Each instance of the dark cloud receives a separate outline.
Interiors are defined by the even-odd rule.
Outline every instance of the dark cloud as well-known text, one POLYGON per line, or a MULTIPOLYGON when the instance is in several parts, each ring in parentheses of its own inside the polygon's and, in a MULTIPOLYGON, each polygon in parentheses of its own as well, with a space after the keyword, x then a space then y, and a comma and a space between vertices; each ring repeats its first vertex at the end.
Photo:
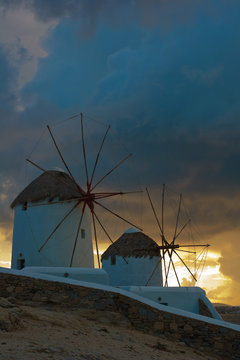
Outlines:
POLYGON ((13 106, 15 99, 15 95, 13 90, 14 88, 14 82, 16 81, 17 77, 17 73, 14 68, 11 67, 7 59, 7 50, 5 47, 1 46, 0 47, 0 95, 1 113, 2 111, 1 119, 1 123, 6 123, 7 119, 4 115, 6 110, 10 108, 9 107, 13 106))
POLYGON ((43 22, 51 20, 68 19, 68 18, 80 20, 80 27, 82 35, 89 37, 95 33, 96 29, 99 24, 107 24, 114 28, 118 26, 122 27, 129 23, 136 22, 141 26, 148 28, 159 26, 165 30, 176 26, 176 24, 184 26, 186 23, 190 23, 195 20, 195 16, 197 12, 206 14, 210 16, 219 16, 219 1, 214 1, 210 4, 206 1, 195 0, 194 2, 190 0, 185 0, 180 3, 176 0, 170 2, 165 0, 152 0, 148 1, 144 0, 124 0, 120 2, 116 0, 110 2, 106 0, 94 0, 90 1, 78 0, 54 0, 50 1, 46 0, 3 0, 0 5, 8 9, 15 8, 20 6, 24 6, 34 12, 37 18, 43 22))
MULTIPOLYGON (((34 105, 30 110, 26 109, 22 115, 17 114, 8 129, 9 142, 19 146, 18 150, 22 150, 26 145, 26 140, 39 130, 38 121, 42 121, 49 109, 46 103, 76 96, 76 100, 81 99, 85 105, 103 118, 114 119, 113 125, 117 132, 121 134, 125 142, 131 145, 131 149, 135 154, 135 162, 143 184, 151 182, 154 186, 161 182, 174 183, 185 190, 209 193, 227 190, 233 194, 237 189, 239 181, 239 170, 235 165, 240 157, 238 139, 240 131, 236 117, 239 111, 238 100, 234 98, 236 93, 237 79, 230 84, 229 69, 225 65, 221 47, 223 37, 215 33, 218 27, 209 36, 209 43, 197 42, 187 30, 178 36, 179 44, 174 40, 176 33, 164 40, 156 31, 142 36, 137 46, 120 46, 114 51, 110 48, 106 58, 108 68, 104 75, 96 79, 87 90, 85 85, 78 91, 80 82, 88 83, 81 73, 77 80, 78 69, 72 62, 67 73, 65 68, 56 68, 57 59, 61 58, 64 65, 70 61, 60 53, 61 46, 57 49, 56 58, 52 60, 52 67, 48 68, 48 59, 42 60, 41 70, 30 86, 25 88, 21 96, 34 105), (55 69, 54 81, 50 84, 48 78, 50 72, 52 77, 55 69), (84 98, 86 93, 92 95, 88 98, 84 98)), ((102 10, 109 8, 107 2, 55 1, 41 1, 9 2, 1 3, 10 6, 19 6, 20 3, 32 8, 40 20, 75 16, 80 19, 86 14, 91 14, 95 20, 102 10)), ((175 2, 170 9, 167 1, 151 1, 145 14, 147 18, 143 22, 147 22, 148 17, 157 19, 156 13, 167 14, 165 18, 178 16, 179 3, 175 2)), ((143 1, 127 6, 133 16, 139 16, 131 10, 138 8, 141 15, 147 4, 143 1)), ((195 9, 201 2, 195 2, 193 7, 190 1, 185 1, 183 8, 188 10, 184 12, 193 15, 195 9)), ((112 11, 118 7, 117 3, 113 2, 112 11)), ((86 70, 88 57, 82 65, 86 70)), ((108 22, 105 12, 102 21, 108 22)), ((156 26, 160 23, 155 19, 153 22, 156 26)), ((78 53, 74 53, 74 58, 78 58, 78 53)), ((9 113, 7 118, 14 116, 9 113)), ((9 94, 7 89, 3 94, 9 94)), ((179 12, 184 19, 183 12, 179 12)))

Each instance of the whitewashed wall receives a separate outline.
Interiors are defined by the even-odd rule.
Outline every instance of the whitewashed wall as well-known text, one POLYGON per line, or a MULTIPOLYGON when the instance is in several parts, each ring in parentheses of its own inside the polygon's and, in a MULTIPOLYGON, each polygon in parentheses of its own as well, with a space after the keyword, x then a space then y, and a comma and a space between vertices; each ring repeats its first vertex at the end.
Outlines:
POLYGON ((100 269, 72 267, 42 267, 32 266, 28 267, 24 267, 20 272, 30 276, 34 274, 44 274, 59 278, 59 281, 62 281, 62 279, 67 279, 93 283, 100 284, 109 285, 109 279, 108 275, 104 270, 100 269))
POLYGON ((175 308, 181 309, 187 311, 197 314, 199 313, 199 305, 198 300, 201 299, 205 304, 208 308, 212 315, 216 319, 221 319, 214 307, 208 299, 204 290, 199 287, 163 287, 141 286, 125 286, 124 289, 138 295, 153 301, 157 303, 175 308))
MULTIPOLYGON (((51 238, 40 253, 38 250, 46 240, 51 233, 67 212, 74 206, 74 202, 65 203, 32 207, 28 207, 24 212, 22 205, 15 206, 15 213, 12 252, 12 268, 17 269, 19 265, 18 259, 25 258, 25 266, 70 266, 70 262, 80 217, 83 208, 79 205, 69 216, 51 238)), ((81 228, 85 230, 85 238, 81 238, 81 230, 79 234, 73 262, 73 267, 94 267, 93 250, 91 232, 91 226, 88 209, 86 209, 81 228)))
POLYGON ((159 257, 152 257, 151 259, 148 257, 134 258, 136 257, 126 257, 128 264, 126 264, 122 257, 116 255, 116 264, 111 266, 111 256, 106 260, 102 260, 102 269, 108 273, 111 286, 126 286, 133 285, 144 286, 148 280, 157 263, 159 262, 159 264, 152 278, 149 283, 149 285, 154 286, 163 286, 162 275, 161 263, 159 261, 159 257))

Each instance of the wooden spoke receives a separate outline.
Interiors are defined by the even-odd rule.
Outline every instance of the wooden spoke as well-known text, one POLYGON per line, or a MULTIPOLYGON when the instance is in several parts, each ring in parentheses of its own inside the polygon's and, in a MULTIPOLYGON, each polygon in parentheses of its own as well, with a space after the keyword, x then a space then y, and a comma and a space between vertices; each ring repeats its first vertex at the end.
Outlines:
POLYGON ((115 170, 123 163, 127 160, 133 155, 131 154, 128 155, 128 156, 123 159, 115 166, 107 173, 97 182, 91 190, 91 191, 95 189, 101 182, 115 170))
POLYGON ((176 236, 175 235, 175 239, 173 240, 175 240, 179 237, 182 232, 191 221, 191 219, 189 219, 183 226, 176 236))
MULTIPOLYGON (((160 231, 160 233, 162 240, 162 246, 164 246, 164 238, 162 226, 161 227, 160 222, 156 213, 155 208, 152 201, 150 194, 147 188, 146 189, 147 195, 153 212, 154 216, 160 231)), ((162 250, 161 259, 163 259, 164 267, 165 279, 166 277, 166 263, 165 254, 164 250, 162 250)))
POLYGON ((84 163, 86 175, 87 182, 87 186, 89 189, 89 183, 88 170, 86 156, 85 144, 84 137, 83 120, 83 115, 81 112, 81 126, 82 142, 82 147, 84 159, 84 163))
POLYGON ((196 254, 196 252, 194 251, 189 251, 185 250, 177 249, 177 251, 188 253, 196 254))
POLYGON ((169 256, 169 260, 167 269, 165 277, 165 286, 168 286, 168 277, 170 269, 171 261, 170 261, 172 256, 172 252, 171 251, 169 255, 169 251, 167 251, 169 256))
POLYGON ((112 244, 113 244, 117 251, 119 255, 120 256, 122 257, 126 264, 128 264, 128 263, 124 256, 122 256, 117 246, 112 240, 108 233, 103 225, 95 212, 93 210, 93 213, 96 219, 103 230, 105 234, 112 244))
MULTIPOLYGON (((167 271, 166 262, 165 255, 167 251, 166 249, 165 252, 163 248, 162 251, 162 256, 164 268, 164 272, 166 281, 167 284, 167 271)), ((165 238, 163 234, 161 237, 162 241, 162 247, 166 246, 170 245, 169 244, 165 238)), ((168 284, 167 285, 168 287, 168 284)))
POLYGON ((170 269, 170 265, 172 264, 173 269, 175 273, 176 278, 179 285, 179 281, 175 268, 172 258, 172 256, 174 248, 172 246, 171 248, 172 244, 171 242, 170 245, 166 239, 165 239, 164 235, 162 239, 163 241, 164 247, 166 247, 165 251, 163 248, 164 259, 165 258, 165 254, 168 253, 169 261, 167 270, 166 267, 166 263, 164 264, 165 274, 165 286, 168 286, 168 277, 170 269))
POLYGON ((157 262, 154 268, 147 281, 145 284, 145 286, 149 286, 148 285, 152 278, 158 267, 161 263, 161 256, 158 262, 157 262))
POLYGON ((57 230, 63 223, 66 219, 73 211, 79 204, 80 203, 78 203, 74 205, 67 213, 63 218, 57 225, 48 237, 46 241, 44 243, 39 249, 38 252, 39 252, 43 249, 50 239, 54 234, 57 230))
POLYGON ((141 231, 143 230, 134 224, 130 222, 121 216, 111 210, 103 205, 97 201, 95 199, 94 203, 95 203, 104 209, 109 212, 113 215, 117 217, 125 222, 141 231))
POLYGON ((152 200, 150 196, 150 194, 147 188, 146 189, 147 195, 152 209, 154 216, 160 231, 161 235, 163 235, 162 226, 161 228, 160 222, 157 216, 152 200))
POLYGON ((181 207, 182 198, 182 194, 180 194, 180 196, 178 210, 176 221, 175 229, 173 239, 172 243, 173 241, 173 245, 174 244, 176 237, 178 225, 179 218, 181 207))
POLYGON ((164 235, 164 208, 165 192, 165 184, 163 184, 162 193, 162 232, 164 235))
POLYGON ((163 246, 167 247, 164 252, 164 250, 163 249, 164 255, 167 253, 168 253, 169 260, 168 267, 166 272, 165 281, 165 286, 168 286, 168 277, 170 269, 171 262, 173 265, 172 260, 172 252, 173 254, 172 248, 168 248, 168 246, 170 247, 171 245, 167 242, 165 238, 164 237, 164 241, 165 245, 163 246))
POLYGON ((99 269, 101 268, 100 263, 100 259, 98 246, 97 237, 96 227, 95 220, 93 212, 92 213, 92 219, 93 223, 94 235, 96 248, 97 254, 98 265, 99 269))
POLYGON ((181 285, 176 271, 174 263, 172 259, 172 258, 171 256, 170 260, 172 264, 173 269, 178 283, 179 287, 181 287, 181 285))
MULTIPOLYGON (((173 249, 170 250, 172 251, 167 250, 169 258, 169 262, 166 277, 166 283, 164 284, 167 284, 167 281, 170 269, 170 265, 172 264, 172 267, 174 271, 175 275, 176 278, 179 286, 181 286, 180 283, 175 267, 174 263, 172 259, 173 249)), ((173 239, 170 246, 175 243, 176 236, 178 225, 179 218, 181 207, 182 198, 182 194, 180 194, 180 196, 178 210, 177 214, 175 227, 173 239)), ((164 203, 164 191, 163 189, 163 193, 162 200, 164 203)), ((163 213, 163 202, 162 204, 162 215, 163 213)))
MULTIPOLYGON (((27 157, 26 161, 27 161, 36 167, 44 172, 50 172, 46 170, 35 163, 29 159, 27 157)), ((51 176, 56 177, 54 175, 51 176)))
POLYGON ((172 258, 173 250, 171 249, 170 253, 169 250, 167 250, 169 258, 168 269, 167 268, 167 273, 165 281, 165 286, 169 285, 168 284, 168 277, 170 269, 170 265, 172 264, 172 267, 174 271, 175 275, 176 278, 179 286, 181 286, 177 273, 175 267, 174 263, 172 258))
POLYGON ((208 247, 211 245, 207 244, 200 244, 192 245, 188 244, 190 245, 181 245, 178 247, 208 247))
POLYGON ((104 136, 98 152, 97 155, 94 166, 91 177, 89 186, 91 189, 92 184, 96 169, 99 159, 100 154, 102 150, 105 140, 110 129, 110 126, 108 126, 107 130, 104 136))
POLYGON ((82 212, 79 222, 76 235, 73 248, 72 254, 70 262, 70 267, 72 267, 73 260, 75 251, 78 238, 79 233, 81 226, 82 222, 85 209, 85 203, 82 210, 82 212))
POLYGON ((47 128, 49 132, 54 144, 59 155, 62 161, 70 176, 75 183, 76 184, 78 185, 71 172, 66 162, 65 161, 59 148, 54 137, 49 125, 47 125, 47 128))
POLYGON ((196 277, 195 277, 189 268, 183 260, 179 255, 180 254, 176 253, 178 252, 173 249, 174 252, 178 257, 187 269, 195 281, 197 281, 196 277))
MULTIPOLYGON (((165 192, 165 184, 163 184, 162 191, 162 211, 161 215, 162 227, 161 225, 162 231, 162 246, 164 246, 164 242, 166 242, 165 236, 164 233, 164 208, 165 192)), ((165 255, 166 251, 165 253, 163 250, 162 255, 163 253, 164 267, 166 282, 166 283, 168 287, 168 282, 167 284, 168 278, 166 268, 166 264, 165 255)))
MULTIPOLYGON (((168 269, 167 269, 165 286, 166 286, 171 264, 173 269, 179 286, 181 286, 180 283, 176 270, 174 263, 172 259, 173 252, 173 248, 170 250, 167 249, 164 253, 168 252, 169 260, 168 269)), ((178 225, 179 218, 181 207, 182 198, 182 194, 180 194, 180 196, 178 210, 177 214, 175 227, 173 239, 169 246, 174 245, 174 244, 176 237, 178 225)), ((165 185, 163 185, 162 200, 162 227, 163 225, 163 219, 164 203, 164 199, 165 185)))
POLYGON ((127 195, 131 194, 142 193, 142 191, 130 191, 132 192, 128 191, 130 192, 110 192, 92 193, 93 196, 94 194, 94 198, 99 199, 115 196, 120 195, 127 195))

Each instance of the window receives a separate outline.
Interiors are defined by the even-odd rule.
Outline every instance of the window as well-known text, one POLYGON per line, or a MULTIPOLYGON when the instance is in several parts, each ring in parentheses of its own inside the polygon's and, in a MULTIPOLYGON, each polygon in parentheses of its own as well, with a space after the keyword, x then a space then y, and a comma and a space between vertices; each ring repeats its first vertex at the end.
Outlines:
POLYGON ((81 229, 81 238, 85 239, 85 229, 81 229))
POLYGON ((111 255, 111 265, 115 265, 116 263, 116 255, 111 255))
POLYGON ((27 210, 27 202, 25 202, 22 206, 22 210, 25 211, 27 210))
POLYGON ((25 266, 25 259, 23 258, 21 258, 17 260, 17 269, 20 270, 24 268, 25 266))

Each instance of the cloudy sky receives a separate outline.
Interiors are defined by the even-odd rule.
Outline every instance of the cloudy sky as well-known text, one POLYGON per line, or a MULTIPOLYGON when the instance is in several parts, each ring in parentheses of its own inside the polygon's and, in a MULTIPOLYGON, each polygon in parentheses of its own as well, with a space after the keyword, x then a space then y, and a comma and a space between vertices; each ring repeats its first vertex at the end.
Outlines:
MULTIPOLYGON (((124 169, 125 179, 121 179, 121 185, 130 188, 148 186, 156 195, 164 182, 177 192, 184 194, 198 228, 202 242, 212 244, 201 285, 206 288, 211 299, 215 301, 236 304, 240 303, 239 259, 240 171, 240 99, 239 95, 240 73, 238 68, 240 63, 240 30, 239 17, 240 5, 238 0, 147 0, 126 0, 122 1, 94 0, 90 2, 82 0, 0 0, 0 119, 1 123, 0 142, 0 259, 3 265, 10 261, 13 213, 8 206, 33 174, 26 166, 24 159, 31 154, 33 159, 41 161, 47 166, 52 162, 44 129, 47 124, 65 124, 65 130, 52 126, 63 142, 75 142, 77 125, 62 121, 82 111, 86 116, 90 150, 96 148, 97 140, 106 123, 111 123, 114 150, 105 152, 106 169, 110 154, 118 160, 130 152, 134 154, 129 166, 124 169)), ((148 232, 152 223, 150 211, 144 208, 147 224, 143 224, 148 232)), ((132 200, 129 206, 135 213, 139 212, 140 200, 132 200)))

